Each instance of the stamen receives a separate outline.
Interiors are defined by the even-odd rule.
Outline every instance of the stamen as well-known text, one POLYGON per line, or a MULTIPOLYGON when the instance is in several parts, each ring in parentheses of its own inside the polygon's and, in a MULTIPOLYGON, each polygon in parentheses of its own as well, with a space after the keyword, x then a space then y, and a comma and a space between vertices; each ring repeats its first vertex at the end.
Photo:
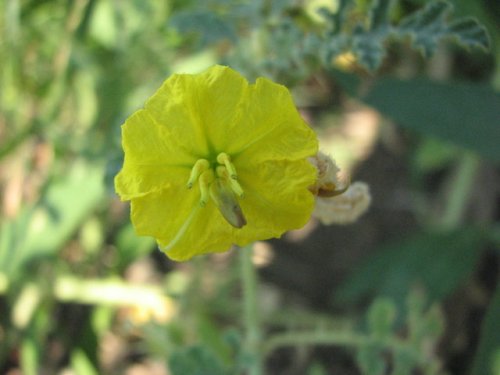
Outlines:
POLYGON ((217 158, 217 162, 222 165, 224 165, 229 173, 230 177, 235 180, 237 179, 237 175, 236 170, 234 166, 231 162, 229 155, 223 152, 223 153, 218 154, 217 158))
POLYGON ((199 178, 200 195, 200 206, 203 207, 208 203, 209 195, 209 188, 215 177, 212 169, 208 169, 203 172, 199 178))
POLYGON ((243 198, 244 194, 244 192, 241 186, 238 182, 238 181, 234 179, 229 177, 229 173, 226 167, 224 166, 217 166, 216 171, 218 177, 229 182, 231 189, 238 197, 243 198))
POLYGON ((190 176, 187 185, 188 189, 191 189, 194 184, 198 178, 199 178, 202 173, 209 169, 210 165, 210 163, 205 159, 198 159, 191 170, 190 176))

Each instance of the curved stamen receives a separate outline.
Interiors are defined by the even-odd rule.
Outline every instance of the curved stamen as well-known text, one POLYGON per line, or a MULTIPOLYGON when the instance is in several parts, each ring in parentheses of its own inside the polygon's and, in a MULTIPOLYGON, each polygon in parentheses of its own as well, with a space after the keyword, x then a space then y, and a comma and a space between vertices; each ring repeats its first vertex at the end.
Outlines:
POLYGON ((228 172, 230 177, 235 180, 237 179, 237 174, 234 165, 231 163, 230 156, 223 152, 217 155, 217 162, 220 164, 225 166, 228 172))
POLYGON ((199 178, 199 184, 201 196, 200 197, 200 206, 203 207, 208 203, 209 195, 209 188, 215 177, 212 169, 207 169, 209 170, 204 171, 199 178))
POLYGON ((244 194, 244 192, 241 186, 235 179, 231 178, 230 179, 229 173, 226 167, 224 166, 217 166, 216 170, 217 176, 218 177, 228 181, 229 184, 232 190, 238 197, 243 198, 244 194))
POLYGON ((198 178, 199 178, 202 173, 209 169, 210 165, 210 163, 205 159, 198 159, 191 170, 189 179, 187 185, 188 189, 191 189, 194 184, 198 178))

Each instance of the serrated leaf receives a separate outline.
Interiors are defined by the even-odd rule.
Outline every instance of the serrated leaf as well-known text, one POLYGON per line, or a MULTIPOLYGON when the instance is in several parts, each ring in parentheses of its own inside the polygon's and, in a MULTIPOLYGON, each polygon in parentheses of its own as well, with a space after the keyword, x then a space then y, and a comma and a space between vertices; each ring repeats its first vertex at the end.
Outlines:
POLYGON ((476 19, 470 18, 464 18, 455 21, 451 23, 448 29, 449 34, 458 40, 459 44, 467 48, 472 48, 476 47, 484 50, 488 50, 490 46, 490 41, 485 27, 479 24, 476 19))
POLYGON ((416 12, 403 19, 397 28, 398 34, 402 36, 409 35, 412 39, 412 43, 415 48, 421 50, 425 57, 431 56, 435 51, 440 41, 445 38, 456 38, 461 45, 467 48, 478 47, 485 49, 489 49, 489 39, 485 28, 478 23, 475 19, 470 18, 460 19, 453 22, 448 26, 447 19, 453 8, 451 4, 446 1, 439 0, 428 3, 423 9, 416 12))
POLYGON ((385 51, 384 42, 387 36, 388 28, 386 31, 370 32, 365 32, 358 28, 358 30, 353 36, 352 47, 352 51, 357 58, 359 64, 371 71, 376 70, 381 65, 386 53, 385 51))

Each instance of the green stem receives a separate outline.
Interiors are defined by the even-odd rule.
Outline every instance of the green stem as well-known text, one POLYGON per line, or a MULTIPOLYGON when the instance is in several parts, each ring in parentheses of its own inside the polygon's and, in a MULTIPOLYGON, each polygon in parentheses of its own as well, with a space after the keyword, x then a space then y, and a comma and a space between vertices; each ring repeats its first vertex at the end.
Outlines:
POLYGON ((409 356, 415 357, 418 362, 425 362, 425 358, 421 356, 419 352, 409 345, 394 339, 389 339, 383 340, 368 336, 351 332, 343 332, 323 330, 313 330, 315 331, 295 332, 286 332, 273 335, 264 343, 262 352, 264 357, 269 355, 278 348, 291 346, 296 347, 324 345, 358 348, 375 344, 379 346, 390 350, 393 352, 405 353, 409 356))
POLYGON ((251 361, 248 375, 263 375, 263 367, 260 349, 261 335, 258 312, 257 291, 257 274, 252 261, 252 252, 253 248, 251 245, 240 249, 242 278, 244 311, 244 323, 246 332, 245 343, 245 351, 251 361))
POLYGON ((477 156, 470 153, 465 153, 460 160, 453 178, 452 186, 448 195, 448 199, 446 205, 446 209, 441 218, 440 223, 444 228, 452 228, 458 226, 462 220, 469 200, 467 199, 472 189, 479 166, 480 162, 477 156))

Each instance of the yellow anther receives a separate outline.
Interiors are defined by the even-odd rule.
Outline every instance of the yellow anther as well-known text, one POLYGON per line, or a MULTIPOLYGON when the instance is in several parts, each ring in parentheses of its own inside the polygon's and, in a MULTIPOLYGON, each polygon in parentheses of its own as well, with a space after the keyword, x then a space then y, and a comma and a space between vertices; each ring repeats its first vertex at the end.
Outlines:
POLYGON ((214 181, 215 177, 212 169, 207 169, 201 174, 199 178, 200 196, 200 206, 203 207, 208 203, 209 195, 209 190, 210 184, 214 181))
POLYGON ((225 166, 228 172, 231 179, 237 179, 237 175, 236 170, 234 166, 231 162, 229 155, 225 153, 219 153, 217 157, 217 162, 220 164, 225 166))
POLYGON ((210 163, 205 159, 198 159, 191 170, 189 179, 187 185, 188 189, 191 189, 194 184, 198 178, 199 178, 202 173, 209 169, 210 165, 210 163))

